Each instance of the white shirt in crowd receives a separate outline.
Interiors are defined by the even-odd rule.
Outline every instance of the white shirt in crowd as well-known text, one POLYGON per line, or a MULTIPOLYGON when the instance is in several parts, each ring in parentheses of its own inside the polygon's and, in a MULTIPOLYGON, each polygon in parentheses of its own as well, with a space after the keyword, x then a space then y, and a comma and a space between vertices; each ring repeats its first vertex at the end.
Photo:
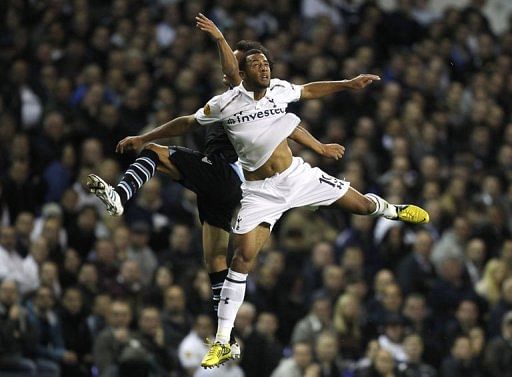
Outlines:
POLYGON ((24 282, 25 278, 25 272, 23 264, 23 259, 16 250, 9 251, 0 245, 0 280, 8 279, 16 281, 20 285, 24 282))
POLYGON ((208 347, 205 343, 203 338, 202 340, 195 331, 191 331, 183 340, 179 346, 178 355, 181 363, 185 369, 197 368, 193 377, 244 377, 243 370, 236 364, 230 361, 218 368, 210 369, 204 369, 200 367, 202 359, 208 351, 208 347))
POLYGON ((302 86, 292 84, 286 81, 278 79, 272 79, 264 97, 259 100, 254 100, 254 93, 246 90, 242 83, 236 87, 210 99, 204 108, 199 109, 195 114, 196 121, 203 126, 221 122, 239 157, 240 162, 244 170, 255 171, 265 163, 279 144, 290 135, 300 122, 299 118, 293 114, 286 114, 288 104, 299 100, 301 96, 302 86))

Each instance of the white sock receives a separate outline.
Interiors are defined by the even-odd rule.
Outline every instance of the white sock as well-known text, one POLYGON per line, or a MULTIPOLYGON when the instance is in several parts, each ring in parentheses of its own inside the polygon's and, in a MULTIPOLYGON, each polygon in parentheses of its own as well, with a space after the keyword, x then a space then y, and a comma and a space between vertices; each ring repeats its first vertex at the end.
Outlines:
POLYGON ((231 333, 237 313, 244 300, 246 286, 247 274, 240 273, 229 269, 227 276, 222 287, 218 309, 218 327, 215 341, 226 345, 229 342, 231 333))
POLYGON ((377 195, 372 193, 368 193, 363 195, 376 204, 376 210, 369 216, 382 216, 389 219, 397 219, 398 215, 396 207, 377 195))

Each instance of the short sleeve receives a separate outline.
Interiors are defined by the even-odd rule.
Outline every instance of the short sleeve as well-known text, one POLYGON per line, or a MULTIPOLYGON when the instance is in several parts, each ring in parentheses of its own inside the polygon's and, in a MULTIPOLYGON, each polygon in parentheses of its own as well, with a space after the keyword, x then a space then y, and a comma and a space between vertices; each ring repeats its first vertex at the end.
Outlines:
POLYGON ((275 91, 277 96, 279 96, 281 100, 288 103, 297 101, 301 98, 302 86, 293 84, 287 81, 278 79, 272 79, 272 91, 275 91))
POLYGON ((214 97, 208 101, 204 107, 197 110, 194 116, 198 123, 202 125, 209 125, 221 121, 220 112, 220 95, 214 97))

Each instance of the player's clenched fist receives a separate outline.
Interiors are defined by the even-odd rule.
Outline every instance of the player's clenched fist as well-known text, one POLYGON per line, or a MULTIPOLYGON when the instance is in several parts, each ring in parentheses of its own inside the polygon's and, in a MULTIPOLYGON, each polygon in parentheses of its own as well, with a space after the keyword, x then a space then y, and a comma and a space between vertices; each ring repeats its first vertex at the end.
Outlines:
POLYGON ((344 146, 337 144, 323 144, 321 152, 321 155, 325 157, 330 158, 337 160, 342 158, 344 154, 345 148, 344 146))
POLYGON ((347 81, 347 83, 351 89, 362 89, 373 82, 374 81, 379 81, 380 77, 376 75, 370 74, 361 74, 356 77, 347 81))
POLYGON ((117 144, 116 148, 116 152, 119 153, 124 153, 130 151, 139 151, 142 147, 144 144, 142 138, 139 136, 130 136, 123 139, 117 144))

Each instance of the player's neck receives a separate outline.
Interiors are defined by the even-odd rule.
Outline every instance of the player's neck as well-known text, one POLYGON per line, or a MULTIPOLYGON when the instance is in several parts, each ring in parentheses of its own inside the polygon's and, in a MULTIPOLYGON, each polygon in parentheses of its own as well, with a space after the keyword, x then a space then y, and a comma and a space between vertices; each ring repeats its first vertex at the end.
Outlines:
POLYGON ((253 92, 253 99, 257 101, 264 97, 266 92, 267 88, 255 87, 249 83, 248 83, 245 81, 243 81, 242 84, 245 89, 249 92, 253 92))

